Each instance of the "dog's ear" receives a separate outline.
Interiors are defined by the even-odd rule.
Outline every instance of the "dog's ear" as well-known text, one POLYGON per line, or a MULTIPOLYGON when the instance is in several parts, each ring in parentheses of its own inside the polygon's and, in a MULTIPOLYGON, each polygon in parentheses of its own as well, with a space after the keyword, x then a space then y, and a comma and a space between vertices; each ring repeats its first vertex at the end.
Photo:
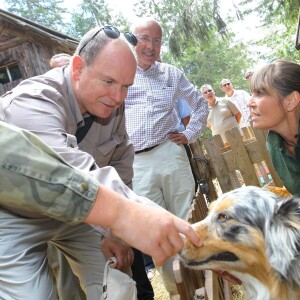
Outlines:
POLYGON ((277 204, 277 206, 274 217, 274 221, 280 222, 281 223, 286 226, 292 227, 299 228, 300 224, 300 198, 292 197, 291 198, 281 201, 277 204))
POLYGON ((293 197, 295 198, 285 199, 278 203, 277 211, 275 210, 273 218, 270 223, 270 227, 266 237, 266 242, 268 254, 272 268, 276 270, 280 274, 282 278, 295 281, 300 282, 300 274, 299 270, 300 266, 300 258, 299 254, 300 250, 300 198, 293 197))

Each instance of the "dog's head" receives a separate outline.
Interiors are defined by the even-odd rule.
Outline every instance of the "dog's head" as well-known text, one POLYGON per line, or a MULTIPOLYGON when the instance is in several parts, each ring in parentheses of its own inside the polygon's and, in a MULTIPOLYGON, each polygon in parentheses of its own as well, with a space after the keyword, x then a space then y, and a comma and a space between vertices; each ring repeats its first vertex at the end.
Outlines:
POLYGON ((300 245, 300 198, 283 199, 270 192, 257 187, 248 186, 234 190, 224 194, 211 204, 208 215, 204 220, 192 225, 203 241, 203 246, 195 247, 189 240, 185 240, 185 244, 179 256, 186 266, 197 269, 226 270, 242 280, 248 275, 266 286, 270 286, 270 273, 279 280, 291 282, 300 287, 300 259, 299 255, 300 245))

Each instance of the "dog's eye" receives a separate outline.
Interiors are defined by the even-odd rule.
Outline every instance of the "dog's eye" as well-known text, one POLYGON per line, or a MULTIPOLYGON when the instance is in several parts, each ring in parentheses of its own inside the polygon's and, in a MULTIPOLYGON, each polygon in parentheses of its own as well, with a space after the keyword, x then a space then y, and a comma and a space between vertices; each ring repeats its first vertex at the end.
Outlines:
POLYGON ((220 213, 218 216, 217 220, 222 221, 228 220, 232 219, 230 216, 224 213, 220 213))

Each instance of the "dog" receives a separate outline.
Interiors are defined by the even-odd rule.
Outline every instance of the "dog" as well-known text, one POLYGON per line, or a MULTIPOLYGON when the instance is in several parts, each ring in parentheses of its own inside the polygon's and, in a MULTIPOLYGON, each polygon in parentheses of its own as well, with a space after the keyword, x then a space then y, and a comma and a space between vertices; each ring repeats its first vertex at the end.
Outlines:
POLYGON ((181 261, 189 268, 201 270, 224 270, 242 281, 248 298, 252 300, 300 300, 300 198, 294 197, 287 199, 279 197, 273 193, 254 186, 247 186, 226 193, 210 204, 208 216, 203 220, 192 225, 195 230, 203 241, 203 245, 199 247, 194 246, 188 239, 184 239, 184 246, 178 255, 181 261))

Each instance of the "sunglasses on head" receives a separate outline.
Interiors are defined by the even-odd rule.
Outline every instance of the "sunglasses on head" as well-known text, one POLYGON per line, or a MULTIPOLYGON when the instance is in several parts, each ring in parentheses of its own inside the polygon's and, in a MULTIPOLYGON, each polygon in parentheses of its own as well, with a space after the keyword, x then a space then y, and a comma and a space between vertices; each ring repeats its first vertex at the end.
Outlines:
POLYGON ((229 82, 222 84, 223 87, 229 86, 231 83, 229 82))
POLYGON ((213 90, 209 89, 204 92, 202 93, 205 94, 212 92, 212 91, 213 90))
MULTIPOLYGON (((115 39, 119 38, 121 33, 116 27, 109 25, 107 25, 100 28, 96 32, 80 49, 78 52, 79 56, 81 54, 82 50, 86 47, 88 43, 94 39, 98 34, 99 32, 103 30, 106 35, 110 38, 115 39)), ((135 46, 137 45, 137 39, 135 35, 129 32, 125 32, 123 33, 128 42, 132 45, 135 46)))

